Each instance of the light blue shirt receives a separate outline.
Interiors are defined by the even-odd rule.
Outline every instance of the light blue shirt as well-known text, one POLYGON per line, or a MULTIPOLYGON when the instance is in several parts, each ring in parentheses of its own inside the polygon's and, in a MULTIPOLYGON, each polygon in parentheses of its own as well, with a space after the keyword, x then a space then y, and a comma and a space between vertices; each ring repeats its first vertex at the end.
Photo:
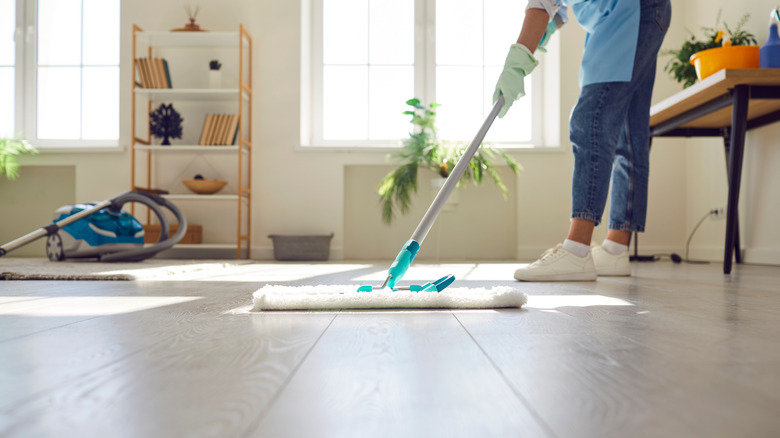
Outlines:
MULTIPOLYGON (((571 6, 574 14, 580 24, 588 33, 586 39, 579 78, 581 87, 595 83, 610 82, 630 82, 632 75, 637 45, 640 20, 640 0, 556 0, 567 6, 571 6)), ((558 14, 565 17, 566 11, 563 6, 558 14)))

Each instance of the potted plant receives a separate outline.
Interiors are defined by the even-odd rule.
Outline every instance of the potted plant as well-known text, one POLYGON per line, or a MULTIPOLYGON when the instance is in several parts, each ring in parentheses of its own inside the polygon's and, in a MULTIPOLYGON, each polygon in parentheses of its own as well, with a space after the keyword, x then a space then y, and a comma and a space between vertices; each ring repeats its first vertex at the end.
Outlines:
POLYGON ((39 152, 26 141, 17 136, 13 138, 0 138, 0 174, 4 174, 8 180, 15 180, 19 175, 19 164, 17 160, 19 155, 30 154, 35 154, 39 152))
MULTIPOLYGON (((725 33, 717 24, 715 28, 703 27, 704 39, 698 39, 692 32, 688 31, 690 36, 678 50, 664 50, 661 55, 673 57, 667 63, 664 68, 677 82, 682 83, 684 88, 693 85, 698 79, 696 67, 691 62, 692 57, 698 53, 707 50, 724 46, 739 46, 758 45, 755 36, 742 28, 749 18, 749 14, 745 14, 733 30, 724 22, 722 23, 725 33), (723 38, 727 33, 727 39, 723 38)), ((720 23, 720 11, 717 17, 716 23, 720 23)), ((734 58, 732 55, 726 58, 734 58)))
MULTIPOLYGON (((422 167, 431 170, 444 178, 448 177, 467 147, 467 145, 443 141, 438 138, 436 128, 436 108, 441 105, 433 103, 426 107, 416 97, 405 102, 412 108, 402 113, 411 116, 412 131, 402 145, 402 150, 391 156, 400 161, 399 167, 387 174, 380 183, 377 191, 380 199, 383 222, 390 224, 397 213, 407 213, 411 204, 411 197, 418 189, 417 171, 422 167)), ((516 175, 522 167, 512 157, 490 145, 484 144, 471 160, 458 185, 469 182, 479 186, 488 175, 506 197, 508 190, 490 160, 499 155, 516 175)))
POLYGON ((220 69, 222 65, 218 60, 211 60, 209 63, 209 84, 210 88, 221 88, 221 73, 220 69))

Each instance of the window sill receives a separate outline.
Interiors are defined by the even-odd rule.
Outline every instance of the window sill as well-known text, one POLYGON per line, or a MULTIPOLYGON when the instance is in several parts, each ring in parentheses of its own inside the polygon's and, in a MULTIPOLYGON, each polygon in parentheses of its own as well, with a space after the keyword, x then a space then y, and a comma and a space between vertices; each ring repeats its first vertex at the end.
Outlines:
MULTIPOLYGON (((387 154, 401 151, 401 147, 380 146, 342 145, 299 145, 295 147, 295 152, 334 153, 376 153, 387 154)), ((510 153, 528 154, 529 153, 561 153, 569 150, 559 145, 555 146, 498 147, 505 152, 510 153)))
POLYGON ((74 153, 121 153, 125 151, 126 146, 120 145, 112 145, 108 144, 104 145, 99 145, 101 144, 86 146, 81 145, 67 146, 37 145, 33 144, 33 146, 37 149, 39 153, 47 154, 74 153))

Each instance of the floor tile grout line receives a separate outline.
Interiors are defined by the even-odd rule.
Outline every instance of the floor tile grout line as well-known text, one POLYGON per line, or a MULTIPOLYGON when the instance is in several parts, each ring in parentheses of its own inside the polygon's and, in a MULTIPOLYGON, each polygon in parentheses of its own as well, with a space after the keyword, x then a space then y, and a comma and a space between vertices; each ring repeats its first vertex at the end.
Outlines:
POLYGON ((262 422, 265 417, 289 384, 300 368, 307 359, 336 319, 342 312, 338 311, 333 317, 301 359, 299 363, 292 369, 287 377, 282 383, 263 409, 259 413, 254 421, 250 423, 242 437, 254 436, 256 430, 262 422))
POLYGON ((450 312, 463 329, 482 353, 492 366, 499 374, 505 383, 526 408, 531 416, 537 421, 542 428, 548 432, 551 437, 558 437, 555 433, 544 420, 539 413, 535 410, 531 404, 515 387, 509 380, 505 374, 498 365, 487 352, 466 327, 454 312, 450 312))

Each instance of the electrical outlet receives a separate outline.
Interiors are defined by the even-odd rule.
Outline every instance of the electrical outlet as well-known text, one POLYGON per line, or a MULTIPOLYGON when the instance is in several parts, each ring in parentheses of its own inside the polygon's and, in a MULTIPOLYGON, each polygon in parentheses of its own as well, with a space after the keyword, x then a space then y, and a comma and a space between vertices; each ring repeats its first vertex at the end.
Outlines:
POLYGON ((725 219, 726 215, 726 208, 724 207, 715 207, 710 210, 710 216, 714 219, 725 219))

